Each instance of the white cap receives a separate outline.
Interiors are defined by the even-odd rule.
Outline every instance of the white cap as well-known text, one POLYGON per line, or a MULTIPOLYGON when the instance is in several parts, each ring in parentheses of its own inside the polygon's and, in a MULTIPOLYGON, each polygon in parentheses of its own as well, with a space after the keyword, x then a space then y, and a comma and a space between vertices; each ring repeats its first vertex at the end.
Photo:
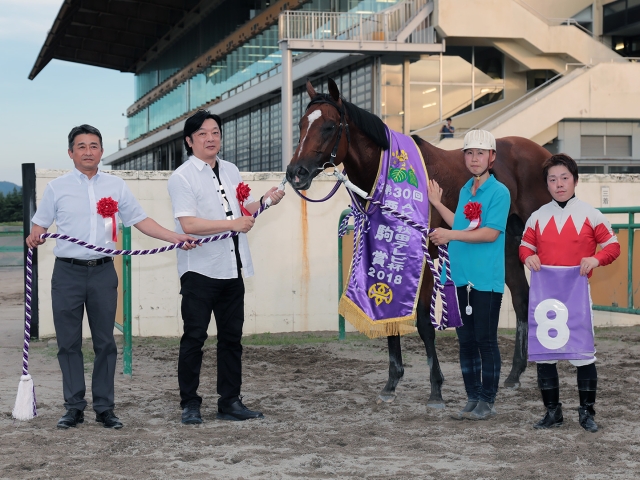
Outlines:
POLYGON ((463 150, 475 148, 479 149, 490 150, 496 150, 496 144, 495 137, 489 132, 485 130, 469 130, 465 136, 463 150))

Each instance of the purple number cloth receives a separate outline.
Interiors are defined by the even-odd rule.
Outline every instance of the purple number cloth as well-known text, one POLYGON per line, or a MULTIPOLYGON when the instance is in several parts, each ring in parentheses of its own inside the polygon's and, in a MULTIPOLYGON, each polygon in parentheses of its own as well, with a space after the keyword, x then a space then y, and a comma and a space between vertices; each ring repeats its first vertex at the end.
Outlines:
POLYGON ((591 302, 587 277, 579 275, 580 266, 570 267, 542 266, 539 272, 532 271, 529 304, 529 312, 528 357, 530 361, 561 360, 583 360, 593 358, 595 351, 592 321, 591 302))

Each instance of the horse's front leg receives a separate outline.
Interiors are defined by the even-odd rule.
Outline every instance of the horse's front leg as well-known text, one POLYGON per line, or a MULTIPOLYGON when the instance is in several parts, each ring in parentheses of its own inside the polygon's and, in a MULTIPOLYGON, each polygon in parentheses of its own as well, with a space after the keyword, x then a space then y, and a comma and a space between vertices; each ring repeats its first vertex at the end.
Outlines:
POLYGON ((395 389, 402 378, 404 374, 404 369, 402 359, 400 336, 396 335, 397 336, 388 336, 389 362, 389 377, 385 386, 379 394, 378 399, 378 403, 392 403, 396 397, 395 389))
POLYGON ((430 371, 430 380, 431 390, 427 405, 433 408, 444 408, 445 404, 441 392, 441 387, 444 381, 444 376, 440 367, 435 346, 435 329, 430 319, 428 311, 425 307, 421 299, 418 304, 417 319, 417 325, 418 331, 425 345, 428 363, 430 371))
POLYGON ((515 349, 511 371, 504 383, 505 388, 517 389, 520 385, 520 377, 527 367, 528 339, 528 318, 529 286, 525 274, 524 267, 518 258, 518 250, 524 225, 518 216, 513 215, 508 218, 505 240, 505 281, 510 291, 513 305, 516 316, 516 328, 515 349))

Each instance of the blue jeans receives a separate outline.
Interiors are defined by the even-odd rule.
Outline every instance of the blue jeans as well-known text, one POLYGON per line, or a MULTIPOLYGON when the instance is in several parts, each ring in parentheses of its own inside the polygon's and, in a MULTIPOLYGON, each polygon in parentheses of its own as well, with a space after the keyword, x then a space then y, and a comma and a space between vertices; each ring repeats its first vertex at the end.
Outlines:
POLYGON ((472 308, 472 315, 466 315, 465 310, 467 306, 467 292, 466 287, 458 287, 457 292, 463 326, 456 329, 459 341, 460 351, 460 364, 465 387, 469 401, 484 401, 490 403, 494 403, 499 384, 501 360, 497 339, 497 330, 502 297, 502 293, 479 291, 472 288, 469 297, 469 304, 472 308))

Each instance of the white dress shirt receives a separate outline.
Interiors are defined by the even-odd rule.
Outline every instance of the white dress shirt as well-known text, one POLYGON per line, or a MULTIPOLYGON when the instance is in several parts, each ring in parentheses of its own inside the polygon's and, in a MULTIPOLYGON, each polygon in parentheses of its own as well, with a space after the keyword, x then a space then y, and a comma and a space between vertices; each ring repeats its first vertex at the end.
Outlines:
MULTIPOLYGON (((172 203, 177 233, 184 233, 179 220, 180 217, 196 217, 209 220, 227 220, 224 200, 210 165, 192 155, 189 160, 176 169, 169 179, 168 188, 172 203)), ((179 277, 188 271, 196 272, 210 278, 223 279, 237 278, 238 274, 233 240, 229 238, 209 243, 188 251, 177 250, 179 277)), ((233 213, 233 219, 242 215, 236 195, 237 186, 242 180, 238 167, 217 157, 220 179, 233 213)), ((246 234, 241 233, 237 236, 244 277, 251 277, 254 272, 246 234)), ((256 201, 250 195, 245 204, 256 201)), ((204 238, 211 235, 192 235, 198 238, 204 238)))
MULTIPOLYGON (((118 214, 123 224, 128 227, 134 225, 148 217, 125 183, 121 178, 99 171, 90 179, 79 170, 75 169, 49 182, 32 221, 47 230, 55 220, 57 233, 74 237, 93 245, 109 248, 115 248, 115 244, 111 241, 111 230, 107 231, 104 218, 97 213, 97 203, 101 198, 109 197, 118 202, 118 214)), ((59 238, 56 242, 53 252, 56 257, 86 260, 96 259, 107 256, 59 238)))

